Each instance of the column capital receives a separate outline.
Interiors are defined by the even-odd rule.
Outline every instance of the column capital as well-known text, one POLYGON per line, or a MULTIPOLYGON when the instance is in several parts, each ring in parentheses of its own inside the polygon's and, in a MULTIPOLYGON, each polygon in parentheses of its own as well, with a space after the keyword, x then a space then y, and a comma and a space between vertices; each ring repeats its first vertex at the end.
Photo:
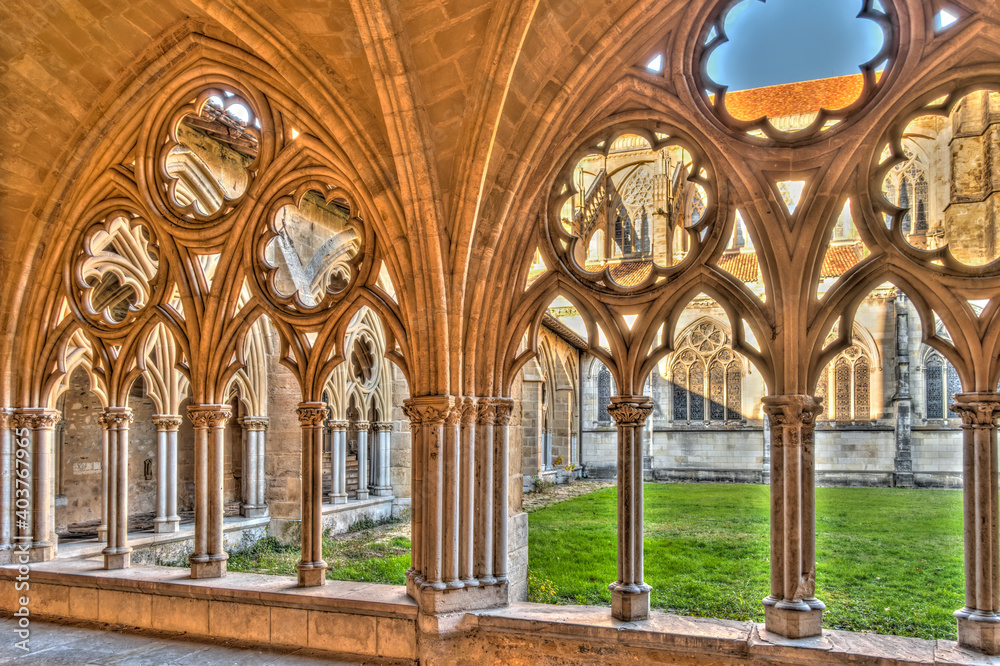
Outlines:
POLYGON ((12 427, 14 420, 14 409, 1 408, 0 411, 0 428, 8 428, 12 427))
POLYGON ((246 416, 238 418, 238 422, 245 428, 249 430, 256 430, 260 431, 268 429, 269 421, 268 417, 260 416, 246 416))
POLYGON ((134 421, 134 416, 132 410, 127 407, 109 407, 103 412, 102 416, 106 423, 108 428, 120 429, 126 427, 134 421))
POLYGON ((490 426, 494 425, 495 421, 495 406, 489 398, 479 398, 476 407, 476 419, 477 425, 490 426))
POLYGON ((1000 393, 994 392, 955 393, 955 402, 950 406, 951 410, 959 413, 962 419, 963 427, 977 427, 994 426, 998 417, 1000 417, 1000 393))
POLYGON ((494 408, 494 425, 504 426, 508 426, 512 417, 514 404, 512 399, 497 397, 491 398, 494 408))
POLYGON ((607 410, 618 426, 628 426, 639 427, 643 426, 653 410, 653 404, 650 398, 646 396, 633 396, 613 396, 607 410))
POLYGON ((456 398, 451 396, 421 396, 404 401, 403 411, 410 419, 412 425, 437 425, 445 423, 458 402, 456 398))
POLYGON ((151 420, 158 430, 167 431, 177 431, 182 422, 182 418, 178 415, 166 415, 154 414, 151 420))
POLYGON ((339 431, 346 431, 349 425, 349 422, 344 420, 328 420, 328 425, 331 429, 339 431))
POLYGON ((21 408, 16 410, 13 417, 14 425, 21 428, 29 428, 37 430, 49 430, 53 429, 61 414, 57 410, 46 408, 21 408))
POLYGON ((231 407, 228 405, 214 404, 200 404, 188 406, 188 416, 196 428, 205 427, 224 427, 231 417, 231 407))
POLYGON ((386 422, 378 422, 372 424, 372 430, 376 432, 392 432, 394 428, 392 423, 386 422))
POLYGON ((296 412, 301 426, 321 426, 328 417, 328 409, 325 403, 321 402, 303 402, 298 405, 296 412))
POLYGON ((476 398, 466 397, 462 401, 458 408, 460 415, 460 420, 463 425, 470 425, 475 424, 478 411, 477 404, 478 402, 476 398))
POLYGON ((816 414, 822 411, 822 397, 815 397, 803 394, 790 394, 788 395, 770 395, 762 398, 764 412, 768 415, 772 426, 812 425, 815 420, 816 414))

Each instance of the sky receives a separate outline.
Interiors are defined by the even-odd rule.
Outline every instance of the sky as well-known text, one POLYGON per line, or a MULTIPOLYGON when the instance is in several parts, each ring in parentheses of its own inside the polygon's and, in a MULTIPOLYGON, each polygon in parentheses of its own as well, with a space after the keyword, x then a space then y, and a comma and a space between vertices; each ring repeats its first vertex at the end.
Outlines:
POLYGON ((711 78, 732 91, 858 73, 860 65, 875 56, 881 47, 884 37, 878 24, 870 20, 857 18, 862 2, 858 0, 744 0, 732 8, 726 18, 725 29, 729 41, 718 47, 709 58, 708 71, 711 78))

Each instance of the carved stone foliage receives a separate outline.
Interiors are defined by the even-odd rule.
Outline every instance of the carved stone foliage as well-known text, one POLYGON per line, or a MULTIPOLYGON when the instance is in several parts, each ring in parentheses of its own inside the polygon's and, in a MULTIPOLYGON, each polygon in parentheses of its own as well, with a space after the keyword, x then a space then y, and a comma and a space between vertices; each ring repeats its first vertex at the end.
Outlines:
POLYGON ((644 425, 647 419, 653 410, 653 406, 652 402, 644 401, 620 401, 613 398, 607 410, 618 426, 623 427, 640 427, 644 425))

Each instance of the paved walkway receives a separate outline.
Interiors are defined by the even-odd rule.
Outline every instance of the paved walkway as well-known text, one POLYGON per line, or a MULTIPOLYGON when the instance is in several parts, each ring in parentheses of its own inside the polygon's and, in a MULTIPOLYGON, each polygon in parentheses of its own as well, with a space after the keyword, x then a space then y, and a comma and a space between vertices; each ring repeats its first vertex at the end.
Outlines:
POLYGON ((103 629, 106 625, 91 623, 60 624, 32 619, 30 625, 30 653, 25 653, 13 645, 19 640, 16 633, 17 625, 13 619, 5 617, 0 620, 0 664, 36 664, 48 666, 72 666, 96 664, 116 664, 132 666, 161 666, 184 665, 213 666, 251 664, 258 666, 278 665, 285 666, 327 665, 336 664, 357 666, 360 662, 336 662, 313 650, 276 648, 268 651, 240 646, 232 641, 219 640, 209 644, 186 638, 150 632, 134 633, 103 629))

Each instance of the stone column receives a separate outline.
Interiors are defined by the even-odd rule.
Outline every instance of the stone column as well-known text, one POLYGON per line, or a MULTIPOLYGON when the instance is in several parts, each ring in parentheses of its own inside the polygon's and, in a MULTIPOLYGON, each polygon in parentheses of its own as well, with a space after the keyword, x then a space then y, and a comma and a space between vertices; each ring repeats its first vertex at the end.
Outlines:
POLYGON ((368 457, 369 423, 362 421, 355 423, 358 431, 357 448, 358 472, 358 487, 356 493, 356 500, 362 500, 368 499, 369 495, 368 486, 368 457))
POLYGON ((129 427, 133 420, 132 410, 126 407, 109 407, 103 414, 108 433, 107 484, 104 495, 108 498, 108 520, 107 545, 103 550, 105 570, 129 568, 131 548, 128 544, 128 497, 129 493, 128 474, 128 443, 129 427))
POLYGON ((460 414, 459 459, 457 464, 459 488, 459 532, 458 577, 464 585, 474 587, 479 585, 475 572, 474 546, 475 538, 476 502, 476 471, 475 438, 477 406, 474 398, 465 398, 459 408, 460 414))
POLYGON ((102 412, 95 418, 101 429, 102 444, 101 461, 101 479, 100 483, 101 503, 101 515, 100 524, 97 529, 99 542, 107 542, 108 520, 108 497, 107 493, 108 481, 109 451, 109 441, 108 422, 102 412))
POLYGON ((47 561, 55 558, 57 553, 58 539, 54 530, 53 512, 54 508, 54 457, 53 444, 54 426, 60 415, 57 411, 45 408, 22 408, 15 412, 15 427, 31 429, 31 470, 32 480, 31 495, 32 499, 31 526, 32 543, 30 555, 31 561, 47 561))
POLYGON ((241 508, 241 515, 248 517, 259 517, 267 515, 267 507, 264 495, 264 433, 268 424, 268 418, 257 416, 248 416, 240 419, 246 445, 246 464, 244 470, 244 498, 241 508))
POLYGON ((908 313, 906 307, 906 297, 900 293, 895 299, 896 329, 896 351, 895 392, 893 399, 895 406, 895 448, 893 485, 897 487, 912 488, 914 484, 912 461, 911 428, 912 422, 912 404, 910 390, 908 326, 908 313))
POLYGON ((607 410, 616 423, 618 434, 617 486, 618 490, 618 580, 608 586, 612 594, 612 616, 628 622, 648 619, 650 586, 643 581, 643 516, 642 437, 643 427, 653 408, 652 402, 645 396, 613 396, 607 410))
POLYGON ((768 416, 765 413, 762 420, 763 451, 762 460, 762 478, 761 483, 765 485, 769 485, 771 480, 771 424, 768 416))
POLYGON ((489 398, 480 398, 477 407, 477 421, 475 430, 476 448, 476 497, 475 502, 476 512, 474 549, 475 571, 476 578, 484 585, 495 585, 497 581, 494 575, 493 559, 494 555, 493 540, 495 531, 494 508, 494 434, 495 406, 489 398))
POLYGON ((322 558, 322 487, 323 425, 328 415, 326 404, 322 402, 303 402, 298 405, 297 413, 300 421, 302 442, 301 475, 302 484, 301 501, 302 522, 301 533, 301 560, 297 565, 299 586, 320 586, 325 584, 325 572, 328 566, 322 558))
POLYGON ((154 415, 152 421, 157 429, 157 495, 156 516, 154 520, 154 531, 158 533, 170 533, 179 531, 179 517, 177 513, 177 436, 182 417, 175 415, 154 415))
POLYGON ((192 578, 215 578, 225 575, 228 556, 223 547, 224 502, 223 487, 225 425, 232 414, 229 405, 202 404, 188 406, 188 414, 194 426, 195 472, 195 547, 190 559, 192 578))
POLYGON ((333 504, 343 504, 347 503, 346 478, 346 440, 348 423, 344 421, 330 421, 328 426, 332 429, 331 464, 331 490, 330 499, 333 504))
POLYGON ((13 543, 14 533, 14 480, 16 476, 15 465, 14 440, 11 430, 13 426, 13 410, 5 409, 0 409, 0 548, 7 548, 13 543))
POLYGON ((443 579, 448 588, 460 588, 465 586, 459 578, 460 505, 460 481, 459 477, 461 465, 460 442, 461 403, 457 403, 447 414, 445 418, 444 436, 442 441, 441 458, 442 479, 439 488, 443 498, 442 539, 442 557, 443 579))
POLYGON ((767 630, 791 638, 797 638, 820 635, 824 604, 815 598, 815 523, 813 438, 816 413, 822 409, 821 401, 807 395, 779 395, 763 397, 764 409, 771 424, 771 494, 770 595, 763 600, 765 608, 765 626, 767 630))
POLYGON ((1000 654, 1000 596, 998 546, 1000 535, 1000 520, 998 516, 998 481, 997 420, 1000 415, 1000 393, 992 392, 957 393, 951 409, 962 416, 963 452, 963 491, 965 558, 965 606, 956 612, 959 645, 992 655, 1000 654))
POLYGON ((509 427, 513 409, 513 401, 506 398, 494 398, 494 510, 494 578, 506 588, 508 569, 508 527, 510 511, 509 506, 509 427))
POLYGON ((390 455, 390 438, 393 427, 391 423, 374 423, 371 430, 374 441, 373 473, 374 483, 373 492, 374 496, 387 497, 392 496, 392 490, 389 477, 390 455))

